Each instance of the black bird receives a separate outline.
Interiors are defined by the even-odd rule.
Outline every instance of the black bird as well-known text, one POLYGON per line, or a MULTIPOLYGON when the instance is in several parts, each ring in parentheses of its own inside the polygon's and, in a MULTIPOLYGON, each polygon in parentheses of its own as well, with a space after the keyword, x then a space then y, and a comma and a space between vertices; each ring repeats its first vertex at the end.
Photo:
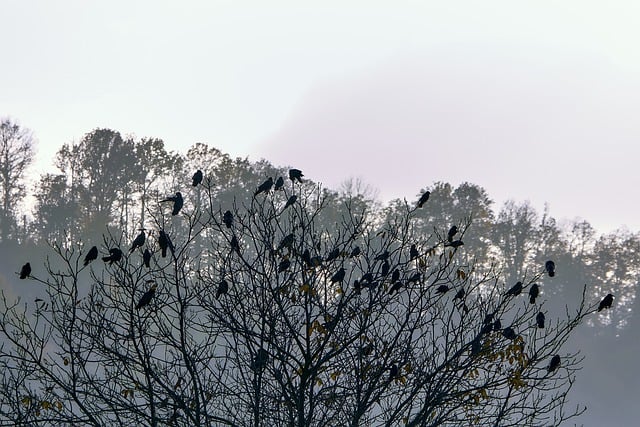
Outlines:
POLYGON ((157 286, 154 282, 153 284, 149 290, 145 292, 141 298, 136 306, 137 311, 138 310, 143 307, 149 304, 155 294, 155 293, 157 286))
POLYGON ((372 273, 368 272, 364 274, 361 279, 360 282, 363 286, 366 286, 372 282, 373 282, 373 277, 372 273))
POLYGON ((597 311, 599 312, 606 308, 610 308, 612 305, 613 300, 614 296, 610 293, 608 293, 599 304, 597 311))
POLYGON ((386 260, 389 256, 389 251, 387 251, 385 250, 384 252, 378 255, 373 259, 377 261, 382 261, 386 260))
POLYGON ((173 202, 172 215, 176 215, 179 213, 183 206, 184 201, 181 192, 176 192, 176 195, 162 200, 159 202, 173 202))
POLYGON ((521 281, 519 281, 509 289, 506 294, 508 296, 516 296, 520 294, 522 292, 523 286, 521 281))
POLYGON ((391 283, 394 283, 398 281, 400 277, 400 273, 399 269, 395 268, 392 274, 391 281, 391 283))
POLYGON ((388 261, 389 260, 385 260, 382 265, 381 268, 381 272, 382 276, 387 276, 390 270, 390 265, 388 261))
POLYGON ((307 249, 303 250, 302 259, 308 267, 311 267, 311 260, 310 251, 307 249))
POLYGON ((443 294, 449 291, 450 288, 446 285, 443 284, 443 285, 438 286, 436 290, 437 293, 443 294))
POLYGON ((110 256, 103 257, 102 259, 104 262, 108 262, 112 264, 121 260, 123 255, 122 251, 118 248, 113 248, 109 250, 110 254, 110 256))
POLYGON ((454 297, 454 300, 459 299, 463 299, 465 295, 465 291, 464 288, 461 288, 456 294, 454 297))
POLYGON ((231 250, 237 252, 239 255, 240 253, 240 247, 239 242, 236 236, 234 235, 233 235, 230 241, 230 244, 231 250))
POLYGON ((430 191, 426 191, 426 192, 422 194, 422 195, 419 199, 417 205, 418 208, 422 208, 424 204, 425 203, 427 202, 430 196, 430 191))
POLYGON ((490 314, 485 315, 485 317, 483 321, 483 324, 489 324, 493 322, 494 314, 492 313, 488 313, 490 314))
POLYGON ((274 191, 278 191, 282 189, 284 185, 284 180, 282 176, 279 176, 275 182, 274 191))
POLYGON ((254 193, 254 197, 261 193, 266 193, 270 191, 273 185, 273 179, 274 178, 270 177, 268 179, 258 186, 257 190, 254 193))
POLYGON ((554 355, 551 360, 547 369, 549 373, 551 373, 555 371, 560 365, 561 360, 559 355, 554 355))
POLYGON ((529 290, 530 302, 530 304, 535 304, 536 298, 538 297, 539 293, 539 286, 535 283, 533 284, 532 284, 529 290))
POLYGON ((501 321, 502 320, 498 319, 493 323, 493 329, 494 331, 498 331, 502 328, 501 321))
POLYGON ((130 249, 129 251, 130 255, 136 248, 141 247, 144 245, 146 238, 144 229, 140 229, 140 232, 134 240, 130 249))
POLYGON ((334 248, 327 256, 326 258, 326 262, 330 262, 336 259, 337 259, 340 254, 340 250, 338 248, 334 248))
POLYGON ((294 234, 292 233, 284 237, 278 246, 277 250, 280 250, 286 247, 290 250, 294 242, 295 238, 294 234))
POLYGON ((159 232, 158 243, 161 249, 161 253, 162 257, 166 257, 167 253, 167 248, 171 248, 172 252, 173 250, 173 246, 170 240, 168 235, 166 234, 164 230, 160 229, 159 232))
POLYGON ((202 171, 198 169, 194 174, 192 178, 192 186, 195 187, 202 182, 203 178, 203 173, 202 171))
POLYGON ((31 267, 29 261, 22 266, 20 271, 19 276, 20 279, 24 279, 30 276, 31 272, 31 267))
POLYGON ((266 367, 266 365, 268 361, 269 356, 267 351, 263 349, 259 349, 250 366, 253 371, 259 371, 266 367))
POLYGON ((545 262, 545 268, 550 278, 555 276, 555 264, 553 261, 549 260, 545 262))
POLYGON ((297 196, 295 195, 291 195, 288 199, 286 203, 283 208, 283 211, 290 206, 291 206, 296 202, 297 198, 297 196))
POLYGON ((292 182, 295 182, 296 179, 299 183, 302 183, 302 179, 300 179, 304 176, 301 170, 297 169, 290 169, 289 172, 289 177, 292 182))
POLYGON ((464 245, 463 241, 461 240, 455 240, 447 243, 445 243, 445 246, 454 247, 452 248, 457 248, 464 245))
POLYGON ((220 283, 218 285, 216 293, 216 298, 219 299, 221 295, 226 294, 228 291, 229 286, 227 281, 223 279, 222 279, 220 283))
POLYGON ((454 237, 456 233, 457 235, 458 230, 457 226, 454 225, 449 229, 447 238, 448 242, 452 242, 454 237))
POLYGON ((97 259, 98 255, 98 249, 96 246, 92 246, 86 255, 84 259, 84 266, 86 266, 92 261, 97 259))
POLYGON ((410 260, 412 260, 418 257, 419 257, 419 252, 417 249, 415 244, 412 244, 410 248, 410 260))
POLYGON ((291 262, 289 259, 285 258, 279 263, 277 272, 279 273, 286 271, 290 266, 291 264, 291 262))
POLYGON ((536 317, 536 321, 538 329, 539 328, 544 328, 545 326, 545 317, 544 313, 540 312, 539 312, 536 317))
POLYGON ((229 210, 228 210, 224 212, 222 222, 223 220, 223 222, 227 228, 231 228, 233 224, 234 220, 234 217, 231 211, 229 210))
POLYGON ((331 278, 330 281, 331 283, 335 283, 337 282, 342 283, 345 277, 346 272, 344 268, 341 267, 331 278))
POLYGON ((389 293, 391 294, 394 292, 398 291, 402 288, 403 284, 403 282, 398 280, 399 281, 394 282, 393 286, 390 289, 389 293))
POLYGON ((399 373, 399 369, 397 365, 395 364, 394 364, 389 368, 390 374, 390 378, 392 379, 398 377, 399 373))
POLYGON ((511 327, 508 327, 502 330, 502 335, 506 338, 510 340, 512 340, 516 339, 516 335, 517 336, 515 332, 511 327))
POLYGON ((419 281, 421 277, 421 273, 419 272, 417 272, 407 279, 408 284, 409 283, 415 283, 419 281))
POLYGON ((143 262, 146 268, 150 268, 151 253, 147 247, 143 253, 143 262))
POLYGON ((352 250, 350 254, 350 258, 351 256, 352 258, 357 256, 360 255, 361 251, 362 250, 358 247, 360 246, 355 246, 352 250))

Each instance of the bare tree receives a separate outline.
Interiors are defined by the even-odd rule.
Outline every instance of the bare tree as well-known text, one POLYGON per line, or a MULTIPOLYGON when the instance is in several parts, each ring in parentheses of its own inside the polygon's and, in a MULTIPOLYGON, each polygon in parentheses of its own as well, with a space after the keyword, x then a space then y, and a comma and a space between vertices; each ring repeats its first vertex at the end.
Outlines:
POLYGON ((565 403, 581 361, 579 354, 567 352, 563 346, 586 316, 594 315, 597 303, 585 303, 584 293, 576 311, 547 312, 542 296, 533 304, 527 294, 535 282, 544 287, 543 265, 520 278, 520 288, 505 284, 499 271, 489 268, 477 269, 472 247, 462 243, 472 221, 462 221, 454 240, 448 238, 449 226, 434 225, 432 234, 417 231, 414 221, 420 210, 407 203, 384 221, 379 214, 343 199, 337 216, 330 195, 310 182, 287 182, 282 190, 245 198, 245 202, 220 205, 207 187, 206 205, 187 206, 176 218, 149 211, 158 230, 151 231, 143 246, 153 253, 150 269, 145 267, 139 253, 126 254, 132 243, 117 236, 105 236, 101 253, 120 247, 125 254, 119 261, 83 263, 88 249, 74 245, 52 244, 54 255, 45 264, 45 275, 31 277, 46 293, 32 303, 12 302, 3 297, 0 312, 1 421, 13 425, 174 425, 281 426, 371 425, 394 426, 478 425, 509 426, 561 424, 582 410, 566 412, 565 403), (284 209, 293 194, 297 201, 284 209), (195 241, 206 239, 205 249, 195 241))

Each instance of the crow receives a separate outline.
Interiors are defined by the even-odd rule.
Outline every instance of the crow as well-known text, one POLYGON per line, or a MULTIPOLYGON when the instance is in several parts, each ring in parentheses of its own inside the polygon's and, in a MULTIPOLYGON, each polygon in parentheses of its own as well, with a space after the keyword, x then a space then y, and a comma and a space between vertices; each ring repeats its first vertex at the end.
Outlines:
POLYGON ((401 281, 396 281, 390 289, 389 294, 393 294, 393 292, 399 291, 402 287, 403 286, 403 282, 401 281))
POLYGON ((334 248, 327 256, 326 258, 326 262, 330 262, 336 259, 337 259, 340 254, 340 250, 338 248, 334 248))
POLYGON ((302 179, 300 179, 304 176, 301 170, 297 169, 290 169, 289 172, 289 177, 292 182, 295 182, 296 179, 299 183, 302 183, 302 179))
POLYGON ((112 264, 121 260, 123 255, 122 251, 118 248, 113 248, 109 250, 110 254, 110 256, 103 257, 102 259, 104 262, 108 262, 112 264))
POLYGON ((202 182, 203 178, 203 173, 202 171, 198 169, 194 174, 192 178, 192 186, 195 187, 202 182))
POLYGON ((286 271, 290 266, 291 264, 291 262, 289 259, 285 258, 279 263, 277 272, 279 273, 286 271))
POLYGON ((398 377, 399 373, 399 369, 397 365, 395 364, 394 364, 389 368, 390 374, 390 379, 392 379, 398 377))
POLYGON ((141 298, 136 306, 137 311, 138 310, 143 307, 149 304, 155 294, 157 286, 154 282, 153 284, 149 290, 145 292, 141 298))
POLYGON ((131 247, 129 251, 130 254, 137 248, 141 247, 145 242, 146 238, 145 233, 145 229, 140 229, 140 232, 134 240, 131 247))
POLYGON ((161 249, 161 253, 162 257, 166 257, 167 253, 167 248, 169 248, 173 251, 173 246, 170 240, 168 235, 166 234, 164 230, 160 229, 159 232, 158 243, 161 249))
POLYGON ((98 255, 98 249, 96 246, 92 246, 86 255, 84 259, 84 266, 86 266, 92 261, 97 259, 98 255))
POLYGON ((391 283, 394 283, 398 281, 400 277, 400 272, 397 268, 393 271, 391 279, 391 283))
POLYGON ((230 241, 230 244, 231 250, 237 252, 239 255, 240 253, 240 247, 239 242, 236 236, 234 235, 233 235, 230 241))
POLYGON ((31 272, 31 267, 29 261, 22 266, 20 271, 19 276, 20 279, 24 279, 30 276, 31 272))
POLYGON ((223 222, 227 228, 231 228, 233 224, 234 220, 234 217, 231 211, 229 210, 228 210, 224 212, 223 217, 223 222))
POLYGON ((412 244, 410 248, 410 260, 412 260, 418 257, 419 257, 419 252, 417 249, 415 244, 412 244))
POLYGON ((463 241, 461 240, 453 240, 455 241, 447 242, 444 246, 454 247, 452 248, 456 249, 459 247, 464 245, 463 241))
POLYGON ((389 260, 385 260, 381 266, 381 272, 382 276, 387 276, 390 270, 390 265, 388 261, 389 260))
POLYGON ((218 285, 216 293, 216 298, 219 299, 221 295, 226 294, 228 291, 229 286, 227 281, 223 279, 222 279, 220 283, 218 285))
POLYGON ((515 340, 517 335, 516 334, 514 330, 510 327, 508 327, 502 330, 502 335, 506 338, 510 340, 515 340))
POLYGON ((536 315, 536 319, 537 327, 540 328, 544 328, 545 326, 545 317, 544 313, 540 312, 536 315))
POLYGON ((290 250, 294 242, 295 238, 294 234, 292 233, 284 237, 278 246, 277 250, 280 250, 286 247, 290 250))
POLYGON ((464 288, 461 288, 456 294, 454 297, 454 300, 458 299, 462 300, 463 299, 465 295, 465 291, 464 288))
POLYGON ((387 251, 385 250, 384 252, 378 255, 373 259, 377 261, 382 261, 386 260, 389 256, 389 251, 387 251))
POLYGON ((143 262, 146 268, 150 268, 151 253, 147 247, 143 253, 143 262))
POLYGON ((559 355, 554 355, 551 360, 547 369, 549 373, 551 373, 555 371, 560 365, 561 360, 559 355))
POLYGON ((498 319, 493 323, 493 330, 495 331, 499 331, 502 327, 501 321, 502 320, 498 319))
POLYGON ((443 285, 438 286, 436 290, 437 293, 443 294, 449 291, 450 288, 446 285, 443 284, 443 285))
POLYGON ((613 300, 614 296, 610 293, 608 293, 599 304, 597 311, 599 312, 606 308, 610 308, 612 305, 613 300))
POLYGON ((270 191, 273 185, 273 179, 274 178, 270 177, 268 179, 258 186, 258 187, 254 193, 254 197, 261 193, 266 193, 270 191))
POLYGON ((407 279, 408 284, 409 283, 414 283, 419 281, 421 277, 421 273, 419 272, 417 272, 407 279))
POLYGON ((430 191, 426 191, 426 192, 422 194, 417 203, 417 207, 420 208, 422 208, 424 204, 425 203, 427 202, 430 196, 430 191))
POLYGON ((508 296, 516 296, 520 294, 523 288, 522 282, 520 281, 519 281, 509 289, 506 294, 508 296))
POLYGON ((536 298, 538 297, 539 293, 539 286, 535 283, 533 284, 532 284, 529 290, 530 302, 530 304, 535 304, 536 298))
POLYGON ((181 192, 176 192, 175 196, 167 197, 167 198, 160 201, 161 203, 164 202, 173 202, 172 215, 174 216, 178 214, 182 208, 184 203, 183 198, 181 192))
POLYGON ((458 230, 457 226, 454 225, 449 229, 447 238, 448 242, 452 242, 454 237, 456 233, 457 235, 458 230))
POLYGON ((259 371, 265 368, 268 361, 269 356, 267 351, 263 349, 259 349, 251 364, 250 368, 254 371, 259 371))
POLYGON ((296 201, 297 200, 297 196, 295 195, 291 195, 288 199, 284 206, 282 210, 283 211, 288 208, 288 207, 293 205, 296 201))
POLYGON ((360 246, 355 246, 352 250, 349 256, 352 258, 357 256, 360 255, 361 251, 362 250, 358 247, 360 246))
POLYGON ((341 267, 330 279, 331 284, 332 283, 336 283, 337 282, 342 283, 345 277, 346 271, 345 273, 345 269, 341 267))
POLYGON ((549 260, 545 262, 545 268, 550 278, 555 276, 555 264, 553 261, 549 260))
POLYGON ((284 180, 282 176, 279 176, 275 182, 274 191, 278 191, 282 189, 284 185, 284 180))

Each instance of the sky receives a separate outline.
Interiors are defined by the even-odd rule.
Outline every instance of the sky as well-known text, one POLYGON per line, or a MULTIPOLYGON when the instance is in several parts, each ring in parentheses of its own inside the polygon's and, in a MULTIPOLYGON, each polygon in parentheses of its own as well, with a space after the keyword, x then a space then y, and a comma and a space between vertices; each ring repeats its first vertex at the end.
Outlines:
POLYGON ((38 1, 0 0, 2 53, 0 69, 0 116, 9 116, 32 130, 39 143, 35 172, 50 171, 54 154, 63 143, 76 141, 95 127, 108 127, 127 135, 162 138, 169 149, 184 151, 196 142, 205 142, 235 156, 269 160, 278 165, 300 167, 307 177, 334 188, 350 177, 359 178, 378 190, 383 200, 404 196, 411 201, 421 189, 439 180, 457 185, 466 181, 483 186, 498 206, 506 199, 529 200, 540 212, 546 201, 555 218, 584 218, 601 231, 610 231, 624 224, 634 231, 640 230, 639 170, 640 146, 640 51, 639 3, 632 1, 342 1, 260 1, 38 1))

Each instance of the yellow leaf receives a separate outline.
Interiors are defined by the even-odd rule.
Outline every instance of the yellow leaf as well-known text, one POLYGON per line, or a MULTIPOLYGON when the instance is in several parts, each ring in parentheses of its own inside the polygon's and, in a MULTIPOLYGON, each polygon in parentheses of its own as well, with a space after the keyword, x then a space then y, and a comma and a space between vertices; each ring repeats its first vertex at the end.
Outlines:
POLYGON ((28 406, 31 402, 31 398, 27 396, 26 396, 21 399, 21 403, 26 406, 28 406))
POLYGON ((319 387, 323 385, 323 382, 319 377, 316 381, 317 386, 319 386, 319 387))
POLYGON ((55 403, 56 407, 58 410, 58 411, 62 410, 63 405, 62 404, 60 401, 56 401, 55 403))
POLYGON ((63 359, 63 363, 66 367, 70 362, 69 361, 69 358, 68 357, 64 357, 63 359))
POLYGON ((41 407, 46 410, 50 409, 52 408, 52 404, 50 402, 46 401, 42 401, 41 403, 41 407))
POLYGON ((331 380, 335 381, 340 375, 340 373, 341 372, 337 371, 330 374, 330 376, 331 380))
POLYGON ((403 417, 403 422, 405 425, 408 424, 409 420, 408 421, 408 417, 403 417))

